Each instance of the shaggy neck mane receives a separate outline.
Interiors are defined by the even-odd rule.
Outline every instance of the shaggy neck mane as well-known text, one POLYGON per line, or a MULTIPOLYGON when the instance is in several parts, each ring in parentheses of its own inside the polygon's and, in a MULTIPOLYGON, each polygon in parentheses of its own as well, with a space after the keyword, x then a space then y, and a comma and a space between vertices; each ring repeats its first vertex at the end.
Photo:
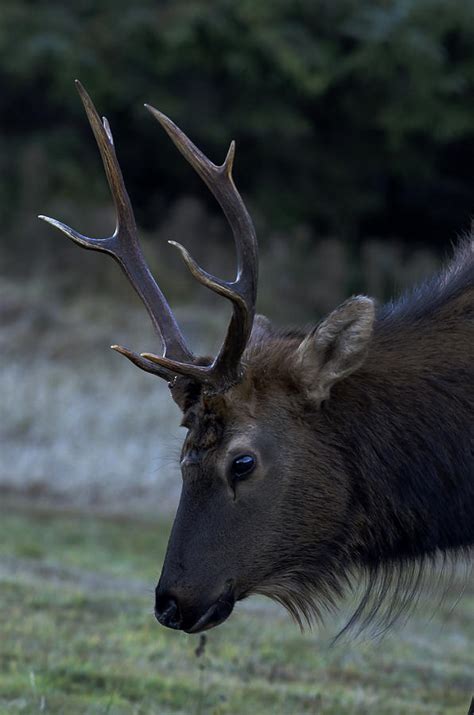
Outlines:
POLYGON ((351 485, 351 502, 347 516, 353 522, 348 530, 350 560, 368 574, 367 591, 350 624, 357 620, 364 626, 377 619, 386 628, 410 604, 421 582, 425 566, 440 556, 446 560, 453 553, 465 554, 474 543, 474 351, 474 262, 473 243, 465 242, 449 269, 398 302, 382 307, 377 318, 372 345, 367 360, 361 369, 335 387, 332 396, 323 407, 324 420, 337 439, 351 485))
MULTIPOLYGON (((366 592, 344 631, 370 627, 381 633, 415 603, 426 569, 441 558, 445 566, 453 556, 467 555, 474 541, 474 344, 474 243, 462 243, 449 267, 432 280, 378 311, 369 353, 362 367, 332 387, 330 396, 317 411, 307 410, 316 438, 335 450, 351 492, 343 526, 324 570, 325 587, 321 593, 321 563, 308 551, 299 582, 273 584, 264 592, 284 604, 300 624, 319 618, 325 609, 332 610, 339 595, 362 574, 366 592)), ((271 341, 254 344, 248 360, 255 365, 255 381, 264 384, 270 374, 273 387, 280 381, 288 385, 288 373, 283 367, 305 335, 297 330, 273 334, 271 341)))

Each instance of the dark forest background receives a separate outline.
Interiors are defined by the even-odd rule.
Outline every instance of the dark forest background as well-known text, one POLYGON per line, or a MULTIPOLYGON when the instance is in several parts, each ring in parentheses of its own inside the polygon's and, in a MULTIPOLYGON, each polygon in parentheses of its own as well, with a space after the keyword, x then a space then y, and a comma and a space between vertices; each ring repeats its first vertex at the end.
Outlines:
MULTIPOLYGON (((201 260, 216 271, 232 271, 231 242, 212 199, 143 107, 145 100, 170 115, 215 162, 220 163, 232 138, 237 139, 236 180, 257 222, 263 259, 273 290, 275 280, 304 314, 324 310, 354 290, 371 290, 384 298, 432 267, 461 231, 468 229, 474 206, 474 4, 468 0, 337 0, 254 1, 156 0, 63 3, 20 0, 6 0, 0 7, 0 207, 2 214, 1 258, 5 271, 28 275, 43 268, 46 275, 72 275, 86 265, 85 279, 95 288, 115 282, 101 258, 87 259, 36 220, 38 212, 56 216, 93 235, 109 232, 113 223, 107 187, 99 163, 98 154, 72 81, 79 77, 99 108, 110 120, 125 178, 153 265, 168 266, 160 278, 176 300, 187 299, 189 287, 176 258, 160 251, 168 238, 184 239, 201 260)), ((262 285, 263 308, 281 299, 262 285)), ((282 317, 297 318, 299 313, 282 307, 282 317)))

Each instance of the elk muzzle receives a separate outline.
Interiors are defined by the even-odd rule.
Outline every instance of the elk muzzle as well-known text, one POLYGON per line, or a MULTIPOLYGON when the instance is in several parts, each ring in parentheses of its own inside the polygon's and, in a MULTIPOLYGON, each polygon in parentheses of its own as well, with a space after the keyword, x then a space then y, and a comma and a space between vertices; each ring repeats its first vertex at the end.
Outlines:
POLYGON ((168 589, 163 587, 160 580, 155 592, 155 615, 160 625, 192 634, 207 630, 220 624, 228 618, 232 611, 235 603, 232 581, 228 582, 220 595, 215 600, 211 599, 206 600, 201 597, 197 599, 192 599, 184 592, 179 593, 179 589, 168 589))

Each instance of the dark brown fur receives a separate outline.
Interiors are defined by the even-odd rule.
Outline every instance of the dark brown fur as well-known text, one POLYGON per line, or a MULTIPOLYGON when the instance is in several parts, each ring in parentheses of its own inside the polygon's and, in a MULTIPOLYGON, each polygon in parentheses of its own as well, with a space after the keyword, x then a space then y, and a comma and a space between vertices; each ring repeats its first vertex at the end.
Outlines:
POLYGON ((472 241, 464 241, 448 268, 422 287, 377 311, 366 353, 356 369, 331 384, 330 394, 317 398, 318 369, 309 377, 302 361, 294 358, 308 332, 274 330, 267 321, 258 322, 244 357, 244 381, 222 394, 207 394, 183 378, 174 388, 177 400, 185 408, 184 424, 190 429, 183 448, 183 495, 158 592, 173 592, 185 613, 203 600, 212 601, 229 581, 236 599, 257 592, 281 602, 300 623, 317 618, 333 606, 359 572, 368 576, 367 591, 354 617, 363 625, 375 620, 386 626, 412 601, 426 563, 440 554, 462 553, 474 543, 474 257, 472 241), (229 451, 256 454, 259 467, 248 479, 232 486, 225 470, 229 451))

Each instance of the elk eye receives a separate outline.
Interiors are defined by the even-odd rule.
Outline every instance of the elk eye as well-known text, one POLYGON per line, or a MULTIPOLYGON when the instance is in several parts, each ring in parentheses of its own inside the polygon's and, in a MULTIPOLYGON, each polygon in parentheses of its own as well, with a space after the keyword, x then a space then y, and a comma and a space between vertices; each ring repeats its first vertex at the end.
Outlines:
POLYGON ((242 478, 246 476, 252 472, 255 466, 255 460, 253 456, 247 455, 243 455, 234 459, 231 468, 232 476, 235 478, 242 478))

